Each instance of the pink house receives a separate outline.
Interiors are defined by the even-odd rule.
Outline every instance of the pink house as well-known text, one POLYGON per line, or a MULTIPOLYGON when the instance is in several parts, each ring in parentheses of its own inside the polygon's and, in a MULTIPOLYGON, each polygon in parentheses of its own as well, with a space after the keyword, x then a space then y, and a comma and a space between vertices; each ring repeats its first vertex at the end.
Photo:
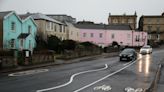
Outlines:
POLYGON ((112 45, 113 42, 117 42, 118 45, 129 46, 142 46, 147 44, 147 33, 145 32, 131 30, 130 26, 128 25, 106 25, 102 24, 86 23, 80 23, 75 25, 78 29, 79 27, 80 35, 80 41, 83 42, 88 41, 98 45, 104 47, 111 45, 112 45))

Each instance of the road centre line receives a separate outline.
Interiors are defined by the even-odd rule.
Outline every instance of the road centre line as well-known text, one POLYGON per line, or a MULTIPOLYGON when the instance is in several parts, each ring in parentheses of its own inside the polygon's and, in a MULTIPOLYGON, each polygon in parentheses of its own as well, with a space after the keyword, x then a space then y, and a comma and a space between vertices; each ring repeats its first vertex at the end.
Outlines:
POLYGON ((43 92, 52 90, 66 86, 70 84, 70 82, 71 84, 75 76, 77 76, 81 74, 92 72, 104 70, 108 68, 108 66, 109 65, 105 64, 105 67, 100 69, 90 70, 77 73, 73 74, 68 82, 61 85, 49 88, 38 90, 35 92, 43 92))
POLYGON ((85 89, 86 88, 87 88, 105 79, 121 71, 135 63, 136 63, 137 60, 135 60, 135 61, 128 65, 110 74, 109 74, 106 76, 98 80, 87 85, 81 88, 74 91, 72 92, 78 92, 85 89))

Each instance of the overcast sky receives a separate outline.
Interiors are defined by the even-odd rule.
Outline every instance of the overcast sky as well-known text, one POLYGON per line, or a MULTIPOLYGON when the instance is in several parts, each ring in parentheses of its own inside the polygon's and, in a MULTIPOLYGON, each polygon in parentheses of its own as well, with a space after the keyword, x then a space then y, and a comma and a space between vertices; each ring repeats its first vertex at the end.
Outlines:
POLYGON ((65 14, 70 15, 75 18, 79 21, 84 20, 89 21, 93 21, 97 23, 107 23, 109 12, 114 15, 120 14, 119 15, 126 13, 127 14, 134 14, 135 10, 137 12, 138 18, 142 15, 161 15, 162 12, 164 12, 164 0, 0 0, 0 11, 7 11, 12 10, 16 11, 16 13, 20 14, 28 12, 32 12, 33 13, 38 12, 46 14, 65 14))

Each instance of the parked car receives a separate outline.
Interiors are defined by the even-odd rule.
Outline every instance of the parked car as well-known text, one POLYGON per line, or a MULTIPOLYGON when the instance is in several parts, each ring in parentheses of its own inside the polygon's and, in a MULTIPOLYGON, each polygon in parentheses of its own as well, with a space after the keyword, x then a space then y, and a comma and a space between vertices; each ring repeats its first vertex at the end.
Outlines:
POLYGON ((140 54, 148 54, 152 53, 152 47, 149 45, 145 45, 147 46, 143 46, 140 50, 140 54))
POLYGON ((121 52, 119 56, 121 62, 122 61, 129 61, 137 59, 137 54, 135 50, 136 49, 129 48, 124 49, 122 52, 121 52))

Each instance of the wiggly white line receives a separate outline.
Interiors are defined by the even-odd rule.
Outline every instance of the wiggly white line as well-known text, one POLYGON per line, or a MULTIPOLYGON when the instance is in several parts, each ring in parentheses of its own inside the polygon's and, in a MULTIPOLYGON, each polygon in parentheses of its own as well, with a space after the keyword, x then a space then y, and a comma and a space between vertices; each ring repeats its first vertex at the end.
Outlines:
POLYGON ((130 64, 112 73, 98 80, 87 85, 81 88, 74 91, 72 92, 78 92, 93 85, 111 76, 121 71, 135 63, 137 61, 135 61, 130 64))
POLYGON ((92 72, 97 71, 104 70, 108 68, 108 65, 106 64, 105 63, 105 67, 100 69, 92 70, 85 71, 73 74, 70 79, 69 82, 65 83, 61 85, 49 88, 38 90, 35 92, 43 92, 56 89, 59 88, 69 85, 71 83, 72 83, 73 80, 75 76, 77 76, 81 74, 92 72))

